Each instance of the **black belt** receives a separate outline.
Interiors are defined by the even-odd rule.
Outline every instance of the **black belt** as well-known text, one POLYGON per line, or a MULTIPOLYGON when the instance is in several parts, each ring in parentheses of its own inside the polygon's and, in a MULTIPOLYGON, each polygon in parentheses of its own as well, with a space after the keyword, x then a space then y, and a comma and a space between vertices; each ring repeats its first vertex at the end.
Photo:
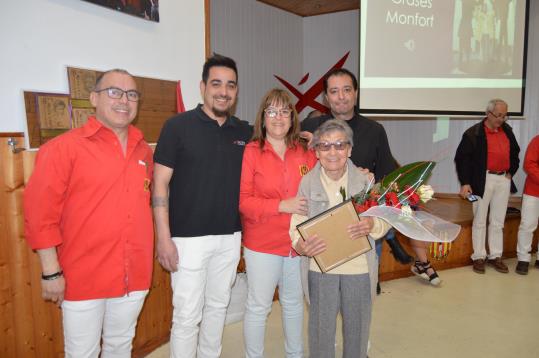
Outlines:
POLYGON ((506 171, 493 171, 489 170, 487 171, 489 174, 498 175, 504 175, 508 172, 506 171))

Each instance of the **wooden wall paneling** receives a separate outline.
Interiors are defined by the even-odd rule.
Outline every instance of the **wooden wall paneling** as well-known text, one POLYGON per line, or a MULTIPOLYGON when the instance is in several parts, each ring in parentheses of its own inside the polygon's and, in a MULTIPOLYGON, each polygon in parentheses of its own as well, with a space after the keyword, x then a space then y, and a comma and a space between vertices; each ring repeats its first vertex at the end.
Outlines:
POLYGON ((44 301, 41 295, 41 267, 38 255, 29 248, 27 252, 30 265, 30 282, 32 294, 32 300, 31 304, 32 310, 32 323, 35 340, 35 345, 36 357, 63 357, 63 331, 61 323, 61 310, 54 303, 44 301))
POLYGON ((134 123, 144 134, 145 140, 150 143, 157 142, 161 129, 165 121, 177 113, 176 104, 176 91, 177 83, 172 81, 166 81, 154 79, 136 77, 137 86, 143 95, 140 103, 138 115, 134 123))
POLYGON ((25 184, 25 187, 29 180, 34 168, 35 163, 35 159, 37 155, 38 151, 36 150, 27 150, 22 153, 23 157, 23 168, 24 186, 25 184))
POLYGON ((35 94, 32 92, 24 91, 24 97, 26 116, 27 122, 28 136, 29 144, 30 148, 38 148, 42 144, 39 125, 35 94))
POLYGON ((155 259, 154 263, 152 284, 143 308, 138 320, 137 328, 135 338, 133 344, 133 357, 143 357, 163 344, 169 341, 172 318, 172 291, 170 283, 170 274, 161 267, 159 263, 155 259))
MULTIPOLYGON (((33 328, 35 337, 36 357, 64 357, 63 336, 63 332, 61 310, 54 303, 43 301, 41 294, 41 267, 39 258, 37 254, 27 247, 27 253, 30 266, 30 283, 32 291, 33 328)), ((24 185, 26 185, 33 171, 38 150, 27 150, 22 153, 22 161, 24 185)))
POLYGON ((24 137, 9 137, 7 138, 1 138, 2 152, 2 161, 0 164, 2 167, 2 180, 7 191, 10 191, 22 186, 23 182, 22 153, 20 154, 24 146, 24 137), (8 145, 8 140, 16 144, 12 145, 8 145))
POLYGON ((290 12, 299 16, 312 16, 342 11, 355 10, 360 8, 360 0, 341 0, 337 1, 333 0, 318 0, 314 1, 296 0, 258 0, 258 1, 277 8, 290 12))
MULTIPOLYGON (((18 183, 22 186, 23 178, 22 168, 13 168, 17 166, 22 166, 22 153, 13 153, 13 148, 7 145, 8 138, 1 138, 0 145, 0 151, 2 178, 2 190, 4 198, 3 204, 4 208, 6 229, 4 238, 8 256, 7 261, 11 294, 10 298, 13 318, 13 340, 15 344, 15 353, 17 357, 35 357, 35 343, 32 326, 31 291, 29 275, 29 264, 27 254, 27 246, 23 239, 22 222, 22 187, 14 188, 13 185, 18 183)), ((17 141, 22 142, 20 136, 17 141)))
MULTIPOLYGON (((9 221, 7 206, 2 203, 7 203, 7 192, 2 183, 0 193, 0 220, 0 318, 0 356, 5 357, 16 357, 15 330, 15 318, 13 314, 13 306, 9 259, 9 234, 7 224, 8 219, 9 221)), ((0 146, 7 145, 3 138, 0 141, 0 146)))

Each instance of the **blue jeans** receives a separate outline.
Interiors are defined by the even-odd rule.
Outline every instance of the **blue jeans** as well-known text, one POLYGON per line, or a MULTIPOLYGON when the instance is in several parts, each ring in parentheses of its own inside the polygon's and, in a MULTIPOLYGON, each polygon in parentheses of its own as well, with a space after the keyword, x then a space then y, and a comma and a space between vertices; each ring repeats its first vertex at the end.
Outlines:
POLYGON ((279 286, 279 298, 282 308, 282 316, 285 339, 285 350, 287 358, 298 358, 303 357, 303 293, 301 284, 300 263, 300 257, 287 257, 257 252, 244 248, 248 286, 248 294, 244 319, 244 329, 245 351, 247 358, 260 358, 264 356, 264 340, 267 317, 271 310, 275 288, 279 286))

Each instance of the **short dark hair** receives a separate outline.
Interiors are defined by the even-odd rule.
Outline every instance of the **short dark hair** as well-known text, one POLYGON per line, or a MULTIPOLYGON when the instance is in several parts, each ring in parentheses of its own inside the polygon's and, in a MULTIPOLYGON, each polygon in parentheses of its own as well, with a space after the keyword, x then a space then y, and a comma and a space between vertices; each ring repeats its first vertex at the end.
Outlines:
POLYGON ((345 75, 349 76, 352 80, 353 86, 355 91, 357 91, 358 87, 357 79, 356 78, 354 74, 350 71, 344 68, 336 68, 329 71, 324 78, 323 85, 324 93, 327 93, 328 85, 328 79, 333 76, 340 76, 345 75))
POLYGON ((236 82, 238 78, 238 73, 236 64, 234 60, 228 57, 213 53, 215 54, 208 58, 204 64, 203 68, 202 77, 202 82, 206 83, 209 76, 209 72, 212 67, 225 67, 231 69, 235 72, 236 76, 236 82))
POLYGON ((96 81, 93 91, 97 90, 102 80, 107 74, 114 73, 118 73, 130 76, 131 77, 134 79, 133 75, 130 74, 127 70, 116 68, 117 69, 112 69, 101 73, 96 79, 96 81))

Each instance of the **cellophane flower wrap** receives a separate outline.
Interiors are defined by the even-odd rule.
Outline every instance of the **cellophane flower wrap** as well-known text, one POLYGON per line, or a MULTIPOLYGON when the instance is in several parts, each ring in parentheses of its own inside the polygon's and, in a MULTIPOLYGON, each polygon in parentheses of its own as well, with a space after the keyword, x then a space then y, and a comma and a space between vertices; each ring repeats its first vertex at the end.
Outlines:
POLYGON ((428 242, 452 242, 459 234, 461 227, 424 211, 418 210, 421 203, 425 203, 432 199, 434 192, 431 186, 425 184, 435 166, 435 162, 429 161, 421 161, 408 164, 397 169, 385 177, 378 183, 369 186, 363 191, 352 197, 356 211, 361 216, 377 217, 386 221, 397 230, 409 237, 416 240, 428 242))

